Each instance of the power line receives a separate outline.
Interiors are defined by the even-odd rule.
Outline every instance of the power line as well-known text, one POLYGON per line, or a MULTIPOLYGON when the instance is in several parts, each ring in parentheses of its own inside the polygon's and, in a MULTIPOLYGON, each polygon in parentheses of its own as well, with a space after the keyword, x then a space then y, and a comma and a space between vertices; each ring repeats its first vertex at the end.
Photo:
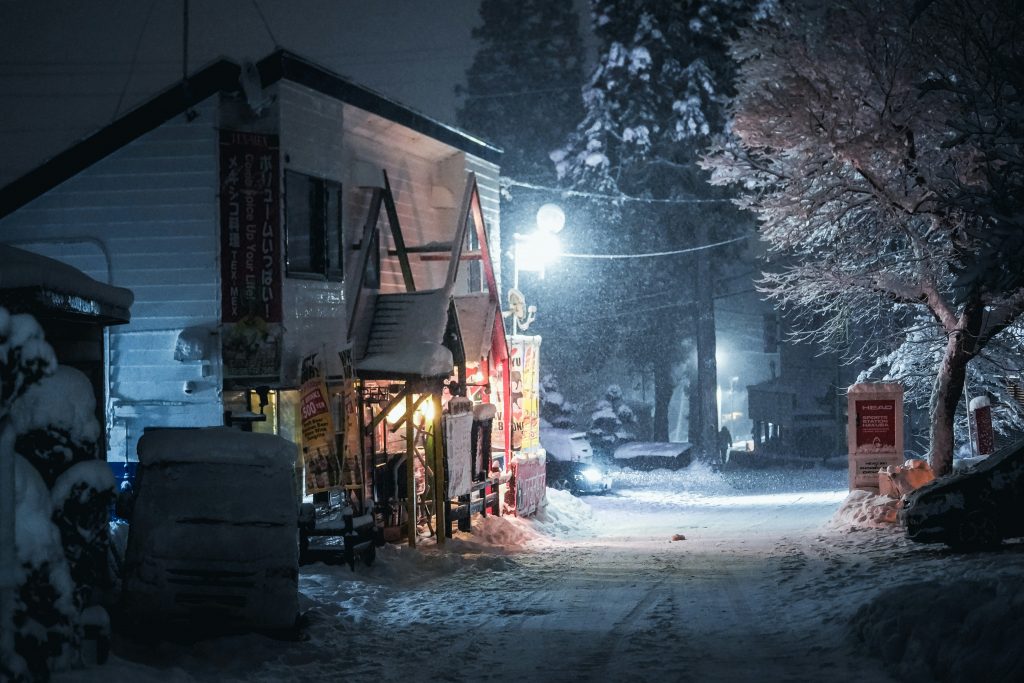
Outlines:
POLYGON ((280 45, 272 31, 268 22, 264 14, 257 1, 258 0, 251 0, 252 4, 259 16, 268 35, 271 39, 275 47, 275 49, 280 47, 280 45))
POLYGON ((503 187, 516 187, 558 193, 562 195, 616 201, 625 201, 655 204, 691 204, 714 203, 731 203, 732 199, 724 198, 654 198, 636 197, 624 194, 615 194, 583 191, 536 184, 508 178, 502 178, 500 182, 503 187))
POLYGON ((561 253, 560 256, 569 258, 592 259, 628 259, 657 257, 682 254, 705 250, 737 242, 748 239, 750 235, 746 235, 735 238, 705 245, 677 250, 636 254, 585 254, 561 253))

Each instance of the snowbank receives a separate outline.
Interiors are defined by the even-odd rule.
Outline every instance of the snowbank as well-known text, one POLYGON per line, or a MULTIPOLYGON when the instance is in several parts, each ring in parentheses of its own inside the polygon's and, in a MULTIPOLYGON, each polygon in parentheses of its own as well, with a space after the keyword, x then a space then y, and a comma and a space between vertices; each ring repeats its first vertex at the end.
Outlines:
POLYGON ((828 524, 832 529, 867 528, 887 528, 896 524, 897 500, 862 490, 855 490, 850 492, 828 524))
POLYGON ((1003 577, 985 580, 972 580, 950 583, 932 580, 896 586, 883 592, 856 612, 850 625, 853 637, 893 669, 901 681, 1024 681, 1024 658, 1020 656, 1024 642, 1024 576, 1003 577))

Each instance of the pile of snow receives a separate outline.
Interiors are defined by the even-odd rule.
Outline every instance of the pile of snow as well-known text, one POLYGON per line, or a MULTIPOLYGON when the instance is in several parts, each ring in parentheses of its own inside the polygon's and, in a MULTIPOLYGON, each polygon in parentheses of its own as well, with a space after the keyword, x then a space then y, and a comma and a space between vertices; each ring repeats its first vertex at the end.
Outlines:
POLYGON ((545 504, 536 515, 525 520, 538 536, 538 540, 549 538, 565 538, 591 533, 594 520, 592 508, 577 497, 568 492, 547 488, 545 504))
POLYGON ((1020 655, 1024 641, 1024 581, 1021 576, 948 583, 932 580, 896 586, 883 592, 856 612, 850 623, 853 636, 892 668, 901 681, 1001 681, 1024 680, 1024 659, 1020 655))
POLYGON ((829 521, 829 526, 835 529, 866 528, 885 528, 890 527, 896 523, 896 516, 899 500, 862 490, 852 490, 829 521))

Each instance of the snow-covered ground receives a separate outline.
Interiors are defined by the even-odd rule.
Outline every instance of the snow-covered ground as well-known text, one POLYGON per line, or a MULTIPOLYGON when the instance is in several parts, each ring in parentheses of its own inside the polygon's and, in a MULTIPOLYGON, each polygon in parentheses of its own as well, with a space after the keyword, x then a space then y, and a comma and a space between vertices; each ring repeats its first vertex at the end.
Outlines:
POLYGON ((186 643, 138 644, 121 637, 115 641, 115 657, 106 666, 62 674, 57 681, 325 680, 428 681, 497 680, 761 681, 1018 680, 1024 630, 1024 543, 1008 543, 998 552, 959 556, 944 548, 910 544, 898 529, 878 522, 878 501, 862 494, 847 500, 845 471, 828 469, 716 472, 696 464, 681 471, 617 472, 614 494, 580 499, 549 489, 549 507, 536 519, 491 518, 476 521, 473 535, 460 534, 444 548, 385 546, 372 567, 310 565, 301 570, 301 608, 307 617, 306 640, 292 643, 254 634, 186 643))

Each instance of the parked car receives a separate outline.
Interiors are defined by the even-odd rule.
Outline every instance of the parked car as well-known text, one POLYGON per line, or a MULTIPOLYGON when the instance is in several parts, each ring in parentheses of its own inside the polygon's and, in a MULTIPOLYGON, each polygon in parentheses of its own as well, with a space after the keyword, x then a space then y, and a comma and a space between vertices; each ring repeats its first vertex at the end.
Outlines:
POLYGON ((911 539, 922 543, 941 542, 956 548, 974 549, 998 546, 1003 539, 1024 536, 1024 440, 1019 440, 989 456, 983 461, 963 471, 937 479, 908 494, 898 515, 911 539))
POLYGON ((551 488, 568 491, 576 495, 604 493, 611 489, 613 479, 594 460, 592 450, 585 433, 559 428, 542 428, 541 433, 541 444, 547 453, 546 468, 547 485, 551 488))
POLYGON ((184 429, 166 428, 147 430, 138 443, 139 467, 125 558, 123 604, 130 622, 156 631, 190 633, 198 631, 285 630, 295 626, 298 613, 298 535, 299 505, 293 480, 297 446, 279 437, 222 427, 184 429))

